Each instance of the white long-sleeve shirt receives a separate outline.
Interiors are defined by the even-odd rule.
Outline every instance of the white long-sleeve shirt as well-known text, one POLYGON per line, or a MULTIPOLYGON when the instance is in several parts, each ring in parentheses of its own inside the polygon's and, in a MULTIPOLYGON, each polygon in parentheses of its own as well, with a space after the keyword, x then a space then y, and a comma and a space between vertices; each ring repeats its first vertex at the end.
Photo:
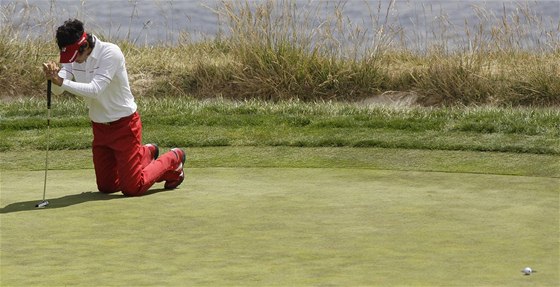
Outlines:
POLYGON ((64 79, 62 86, 52 85, 52 92, 56 94, 60 94, 65 91, 85 98, 89 109, 89 117, 93 122, 102 123, 108 123, 130 115, 136 111, 137 107, 130 89, 125 62, 124 56, 120 48, 116 45, 98 40, 94 35, 95 46, 85 62, 80 64, 76 62, 63 64, 58 76, 64 79))

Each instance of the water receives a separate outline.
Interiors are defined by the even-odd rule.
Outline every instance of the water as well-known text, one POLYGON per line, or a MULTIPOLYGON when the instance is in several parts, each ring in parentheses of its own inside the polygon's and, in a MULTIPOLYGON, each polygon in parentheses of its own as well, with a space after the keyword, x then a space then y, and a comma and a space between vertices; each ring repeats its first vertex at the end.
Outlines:
MULTIPOLYGON (((517 23, 516 33, 521 46, 527 48, 548 43, 552 39, 558 41, 560 34, 560 0, 542 1, 481 1, 465 0, 457 1, 423 0, 418 1, 406 0, 392 2, 388 0, 353 0, 338 2, 295 0, 299 12, 307 10, 321 11, 312 15, 317 17, 332 14, 336 6, 341 7, 345 22, 350 27, 360 27, 368 41, 375 39, 375 34, 381 25, 391 29, 407 47, 422 49, 439 42, 455 45, 468 45, 465 39, 473 38, 472 33, 481 27, 489 33, 493 26, 499 25, 504 16, 511 21, 517 23), (528 10, 532 15, 525 15, 528 10)), ((109 39, 127 39, 141 45, 150 45, 160 43, 172 44, 185 39, 192 41, 215 36, 219 29, 217 14, 213 11, 221 2, 217 0, 191 1, 181 0, 96 0, 0 0, 2 8, 2 25, 13 25, 27 36, 41 36, 54 34, 55 28, 68 18, 78 18, 86 22, 86 29, 102 35, 109 39)), ((250 3, 261 3, 264 1, 254 0, 250 3)), ((311 23, 320 23, 322 19, 317 19, 311 23)))

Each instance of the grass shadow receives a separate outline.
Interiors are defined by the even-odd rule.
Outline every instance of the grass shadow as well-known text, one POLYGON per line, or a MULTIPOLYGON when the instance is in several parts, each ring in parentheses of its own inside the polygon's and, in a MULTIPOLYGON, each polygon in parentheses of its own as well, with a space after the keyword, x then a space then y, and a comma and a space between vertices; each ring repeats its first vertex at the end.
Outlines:
MULTIPOLYGON (((45 199, 50 203, 44 208, 37 208, 36 206, 41 200, 18 202, 10 204, 0 209, 0 214, 3 214, 16 212, 37 210, 50 209, 63 208, 87 202, 111 200, 128 198, 130 198, 121 194, 107 194, 99 192, 92 192, 90 191, 77 194, 68 195, 57 198, 45 199)), ((151 189, 144 196, 150 195, 164 191, 166 189, 151 189)))

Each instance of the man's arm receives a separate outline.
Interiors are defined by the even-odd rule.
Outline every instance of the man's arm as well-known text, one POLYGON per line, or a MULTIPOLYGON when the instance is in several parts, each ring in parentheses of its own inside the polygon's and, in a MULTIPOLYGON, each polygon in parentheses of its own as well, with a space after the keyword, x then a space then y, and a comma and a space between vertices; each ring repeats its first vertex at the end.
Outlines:
POLYGON ((107 49, 107 51, 101 55, 99 62, 99 66, 95 71, 95 75, 90 83, 80 83, 68 80, 64 80, 61 87, 67 91, 77 95, 89 98, 95 98, 107 88, 119 67, 124 64, 124 56, 120 50, 115 45, 113 49, 107 49))
POLYGON ((76 95, 91 98, 95 98, 106 89, 118 69, 124 62, 124 56, 119 48, 115 49, 109 49, 101 58, 99 62, 99 67, 96 69, 94 77, 90 83, 79 83, 71 80, 73 77, 70 64, 69 71, 64 69, 66 65, 63 65, 61 72, 65 71, 63 75, 59 73, 51 77, 54 84, 60 87, 59 89, 64 90, 76 95), (70 75, 72 77, 62 77, 70 75))

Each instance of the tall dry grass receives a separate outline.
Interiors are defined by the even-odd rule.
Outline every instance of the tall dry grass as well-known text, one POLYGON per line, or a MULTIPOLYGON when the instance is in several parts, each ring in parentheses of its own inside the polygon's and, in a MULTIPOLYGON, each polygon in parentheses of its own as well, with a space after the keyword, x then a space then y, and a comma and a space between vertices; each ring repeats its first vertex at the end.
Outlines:
MULTIPOLYGON (((396 1, 378 1, 369 5, 370 26, 366 27, 345 17, 343 12, 349 2, 336 2, 327 7, 315 6, 302 8, 301 3, 291 0, 267 1, 223 1, 212 9, 219 17, 220 33, 201 41, 192 41, 186 36, 173 45, 165 43, 153 46, 136 44, 137 35, 128 35, 126 39, 112 39, 101 31, 93 31, 103 38, 118 43, 125 52, 133 90, 137 96, 185 96, 201 98, 221 97, 236 99, 254 98, 268 100, 297 99, 307 101, 327 100, 358 101, 382 94, 410 94, 416 96, 418 103, 426 105, 521 105, 554 106, 560 104, 560 20, 544 20, 532 11, 529 4, 519 3, 513 11, 496 15, 477 6, 472 8, 477 17, 475 23, 465 22, 463 27, 455 27, 443 12, 430 27, 431 31, 418 30, 411 39, 390 15, 396 1), (465 36, 457 41, 450 37, 459 28, 465 36)), ((56 52, 54 42, 50 39, 21 36, 21 23, 27 17, 11 17, 16 13, 33 13, 11 10, 9 6, 2 8, 2 25, 0 29, 0 84, 5 88, 0 92, 3 96, 28 95, 42 87, 39 65, 44 58, 56 52)), ((57 25, 44 13, 43 28, 49 31, 57 25)))

